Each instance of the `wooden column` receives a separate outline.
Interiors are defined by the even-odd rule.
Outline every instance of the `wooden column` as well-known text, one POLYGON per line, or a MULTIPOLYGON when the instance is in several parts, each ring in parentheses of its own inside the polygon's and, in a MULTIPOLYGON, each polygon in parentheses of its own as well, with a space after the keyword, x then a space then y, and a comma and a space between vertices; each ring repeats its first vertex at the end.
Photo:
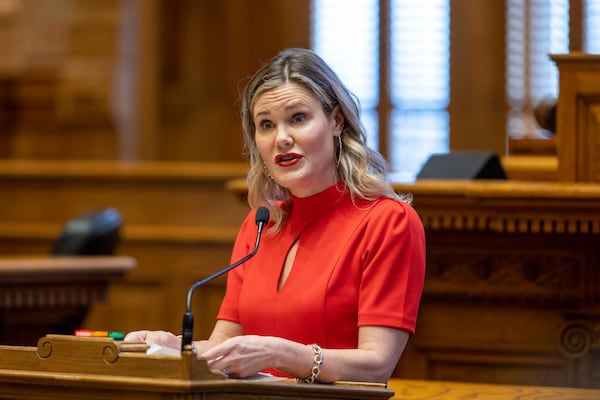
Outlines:
POLYGON ((502 155, 506 153, 505 104, 505 83, 503 78, 505 73, 504 30, 504 1, 451 0, 451 33, 450 102, 449 107, 450 117, 450 150, 488 150, 502 155))
POLYGON ((573 53, 565 55, 555 55, 551 56, 558 66, 559 74, 559 96, 557 110, 557 141, 558 163, 558 179, 562 181, 589 182, 600 182, 600 55, 595 55, 580 53, 573 53))

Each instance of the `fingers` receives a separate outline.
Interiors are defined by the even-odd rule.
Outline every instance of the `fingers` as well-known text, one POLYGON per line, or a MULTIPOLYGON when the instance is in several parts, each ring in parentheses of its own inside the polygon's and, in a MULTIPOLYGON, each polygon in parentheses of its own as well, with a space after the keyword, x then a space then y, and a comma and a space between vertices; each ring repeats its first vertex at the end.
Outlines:
POLYGON ((220 373, 226 377, 235 378, 242 378, 253 375, 261 369, 257 366, 252 352, 248 352, 248 348, 246 344, 248 337, 239 336, 230 338, 206 351, 198 357, 206 360, 208 368, 214 373, 220 373))
POLYGON ((220 360, 223 356, 223 351, 222 346, 219 345, 212 348, 200 354, 199 357, 200 358, 206 359, 208 363, 214 362, 220 360))
POLYGON ((205 359, 208 367, 211 372, 216 373, 220 373, 226 377, 232 377, 236 376, 235 372, 235 368, 229 364, 233 361, 223 353, 224 349, 220 346, 216 346, 218 348, 209 350, 200 355, 199 358, 205 359))
POLYGON ((202 358, 206 360, 208 368, 213 372, 217 372, 227 367, 224 361, 220 361, 225 357, 222 355, 218 355, 211 358, 207 358, 203 353, 199 358, 202 358))
POLYGON ((157 331, 142 330, 138 331, 134 331, 129 333, 125 336, 124 341, 137 342, 145 342, 150 345, 154 344, 166 347, 177 348, 181 348, 181 339, 172 333, 164 331, 157 331))
POLYGON ((137 331, 128 332, 123 341, 134 342, 145 342, 147 333, 150 332, 147 330, 141 330, 137 331))
POLYGON ((226 378, 229 378, 230 374, 230 372, 228 368, 226 367, 220 370, 220 371, 222 375, 226 378))

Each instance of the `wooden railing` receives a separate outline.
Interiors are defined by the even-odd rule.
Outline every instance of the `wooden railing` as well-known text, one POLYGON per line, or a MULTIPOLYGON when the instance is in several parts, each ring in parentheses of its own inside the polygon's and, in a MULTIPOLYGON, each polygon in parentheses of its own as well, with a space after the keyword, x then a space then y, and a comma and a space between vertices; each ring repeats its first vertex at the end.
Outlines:
POLYGON ((89 310, 94 304, 107 302, 110 284, 123 280, 137 265, 132 257, 114 256, 97 256, 93 257, 65 256, 58 257, 44 256, 37 257, 13 255, 0 257, 0 344, 27 345, 34 345, 40 337, 48 333, 72 334, 75 329, 79 328, 89 310))
MULTIPOLYGON (((216 163, 72 161, 4 160, 0 164, 0 254, 48 254, 63 225, 71 218, 89 209, 111 207, 117 209, 123 218, 122 236, 116 253, 136 258, 138 266, 126 279, 111 286, 107 302, 94 304, 83 323, 88 328, 124 331, 143 328, 180 330, 187 290, 192 283, 227 265, 237 230, 249 207, 234 197, 224 186, 228 180, 245 176, 247 166, 242 163, 216 163)), ((219 279, 197 292, 193 308, 204 311, 197 313, 197 336, 206 336, 212 328, 217 307, 224 292, 224 279, 219 279)))
POLYGON ((600 381, 590 366, 599 362, 597 333, 600 328, 600 278, 598 241, 600 236, 600 186, 590 183, 490 181, 423 181, 412 184, 395 184, 396 191, 411 193, 426 230, 427 244, 427 272, 425 288, 416 334, 406 355, 399 364, 397 375, 428 379, 567 386, 600 387, 600 381))

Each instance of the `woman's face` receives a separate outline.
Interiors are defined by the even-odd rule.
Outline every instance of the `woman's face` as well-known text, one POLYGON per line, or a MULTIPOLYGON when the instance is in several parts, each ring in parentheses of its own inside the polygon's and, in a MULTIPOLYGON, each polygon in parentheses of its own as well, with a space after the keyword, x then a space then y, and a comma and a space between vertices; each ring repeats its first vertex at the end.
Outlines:
POLYGON ((336 106, 330 116, 325 115, 319 100, 311 92, 301 85, 289 83, 263 93, 256 100, 253 111, 253 117, 256 128, 255 141, 259 152, 270 174, 278 184, 289 189, 296 197, 306 197, 320 192, 334 184, 336 180, 334 137, 340 135, 345 122, 339 106, 336 106))

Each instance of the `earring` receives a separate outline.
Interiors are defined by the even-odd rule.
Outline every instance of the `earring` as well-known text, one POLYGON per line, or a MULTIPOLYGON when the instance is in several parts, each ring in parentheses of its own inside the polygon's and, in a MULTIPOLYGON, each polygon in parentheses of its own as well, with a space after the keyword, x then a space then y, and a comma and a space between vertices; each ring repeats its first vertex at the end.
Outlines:
POLYGON ((343 146, 341 136, 342 135, 337 136, 338 142, 338 148, 336 162, 336 167, 340 168, 339 167, 341 160, 343 152, 343 146))
POLYGON ((263 160, 263 170, 265 174, 270 180, 274 180, 274 179, 270 173, 269 172, 265 162, 263 160))

